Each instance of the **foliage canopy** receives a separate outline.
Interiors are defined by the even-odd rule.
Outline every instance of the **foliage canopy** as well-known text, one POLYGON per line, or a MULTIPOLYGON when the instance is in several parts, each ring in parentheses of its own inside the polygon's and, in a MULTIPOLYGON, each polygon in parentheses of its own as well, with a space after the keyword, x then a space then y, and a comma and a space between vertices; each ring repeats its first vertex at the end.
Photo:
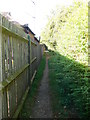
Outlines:
POLYGON ((48 22, 45 28, 42 32, 41 34, 42 40, 42 42, 46 43, 46 44, 50 49, 50 47, 57 50, 61 54, 68 57, 73 59, 83 64, 87 65, 88 50, 87 48, 88 30, 88 7, 87 3, 82 2, 78 1, 80 2, 73 2, 75 3, 71 6, 67 7, 61 7, 63 8, 58 7, 55 12, 54 10, 52 13, 50 18, 49 16, 48 22))

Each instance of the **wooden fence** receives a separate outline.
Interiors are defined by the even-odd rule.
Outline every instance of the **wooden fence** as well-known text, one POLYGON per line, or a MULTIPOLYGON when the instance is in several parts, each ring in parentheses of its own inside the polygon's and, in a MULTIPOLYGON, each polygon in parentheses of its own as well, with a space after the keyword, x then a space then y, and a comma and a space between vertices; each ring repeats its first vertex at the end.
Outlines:
POLYGON ((42 57, 42 47, 39 43, 39 42, 31 40, 29 35, 25 34, 25 33, 22 29, 6 19, 5 17, 0 15, 0 119, 5 118, 16 118, 18 115, 24 99, 26 95, 27 94, 34 77, 37 69, 42 57))

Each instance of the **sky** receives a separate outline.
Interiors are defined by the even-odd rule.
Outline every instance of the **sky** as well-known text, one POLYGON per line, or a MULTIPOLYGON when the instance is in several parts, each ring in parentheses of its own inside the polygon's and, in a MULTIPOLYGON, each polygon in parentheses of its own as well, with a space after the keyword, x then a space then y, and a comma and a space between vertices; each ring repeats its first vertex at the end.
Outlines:
POLYGON ((73 0, 0 0, 0 12, 11 12, 11 13, 13 20, 17 21, 21 24, 28 24, 31 29, 36 35, 37 36, 39 36, 41 32, 41 31, 47 22, 47 16, 50 15, 50 11, 53 9, 55 9, 57 5, 64 6, 64 5, 67 6, 72 4, 73 2, 73 0))

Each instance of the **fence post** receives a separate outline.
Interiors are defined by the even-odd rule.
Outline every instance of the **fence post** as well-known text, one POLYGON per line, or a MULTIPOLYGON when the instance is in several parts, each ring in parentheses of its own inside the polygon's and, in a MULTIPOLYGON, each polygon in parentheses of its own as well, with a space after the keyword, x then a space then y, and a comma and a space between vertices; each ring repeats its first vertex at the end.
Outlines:
POLYGON ((30 87, 30 82, 31 84, 30 79, 30 57, 31 59, 30 54, 30 41, 31 43, 30 39, 30 35, 28 35, 28 61, 29 65, 28 72, 28 83, 30 87))
POLYGON ((2 119, 2 79, 3 81, 2 75, 3 77, 2 72, 2 16, 0 14, 0 119, 2 119))

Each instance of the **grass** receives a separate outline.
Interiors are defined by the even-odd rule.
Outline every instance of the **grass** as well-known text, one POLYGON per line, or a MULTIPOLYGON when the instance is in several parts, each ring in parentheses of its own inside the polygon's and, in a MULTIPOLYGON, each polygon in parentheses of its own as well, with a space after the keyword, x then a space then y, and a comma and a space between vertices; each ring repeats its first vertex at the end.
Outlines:
POLYGON ((65 56, 61 55, 58 53, 51 52, 50 55, 51 56, 49 60, 49 71, 50 85, 51 93, 52 103, 52 107, 54 115, 54 117, 59 118, 67 118, 72 117, 72 118, 76 117, 81 118, 86 118, 88 119, 90 113, 89 110, 90 100, 88 94, 89 89, 89 85, 88 80, 86 76, 87 76, 87 67, 75 61, 70 59, 65 56))
POLYGON ((35 77, 30 90, 29 92, 26 100, 23 107, 19 117, 22 118, 30 118, 30 116, 32 113, 32 109, 34 105, 36 99, 38 88, 40 84, 40 82, 42 78, 44 69, 45 69, 45 65, 46 61, 45 56, 43 56, 42 60, 39 66, 35 77))

